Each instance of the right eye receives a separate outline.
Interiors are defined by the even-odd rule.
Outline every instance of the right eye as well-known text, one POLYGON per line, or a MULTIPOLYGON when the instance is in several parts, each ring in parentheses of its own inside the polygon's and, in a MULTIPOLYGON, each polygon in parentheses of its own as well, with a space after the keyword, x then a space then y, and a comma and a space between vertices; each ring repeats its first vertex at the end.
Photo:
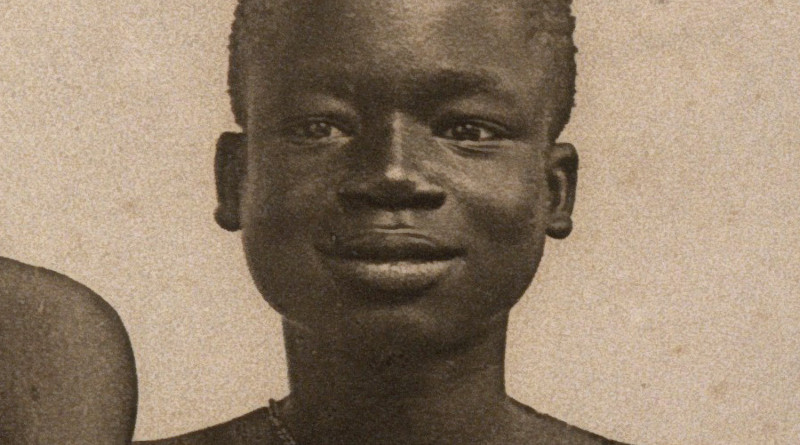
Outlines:
POLYGON ((468 122, 464 122, 452 126, 442 131, 442 137, 456 141, 479 142, 497 141, 500 137, 499 132, 488 125, 483 123, 468 122))
POLYGON ((313 143, 331 141, 338 139, 345 138, 349 136, 348 132, 340 128, 336 124, 323 120, 311 120, 296 123, 287 127, 285 131, 286 136, 295 141, 301 143, 313 143))

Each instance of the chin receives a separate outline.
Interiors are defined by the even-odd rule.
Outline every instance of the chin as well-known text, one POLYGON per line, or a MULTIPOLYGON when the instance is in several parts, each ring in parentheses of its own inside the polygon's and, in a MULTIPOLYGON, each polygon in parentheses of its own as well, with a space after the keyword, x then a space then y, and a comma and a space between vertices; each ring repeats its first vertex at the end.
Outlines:
POLYGON ((387 355, 409 357, 445 353, 471 343, 480 342, 497 335, 505 336, 508 314, 511 304, 491 312, 484 308, 479 313, 461 310, 466 306, 459 304, 435 304, 435 297, 439 297, 438 303, 447 298, 441 295, 418 296, 412 303, 368 305, 320 317, 309 317, 307 313, 299 313, 290 309, 283 314, 288 321, 305 326, 304 330, 318 338, 323 338, 350 354, 363 358, 380 359, 387 355))

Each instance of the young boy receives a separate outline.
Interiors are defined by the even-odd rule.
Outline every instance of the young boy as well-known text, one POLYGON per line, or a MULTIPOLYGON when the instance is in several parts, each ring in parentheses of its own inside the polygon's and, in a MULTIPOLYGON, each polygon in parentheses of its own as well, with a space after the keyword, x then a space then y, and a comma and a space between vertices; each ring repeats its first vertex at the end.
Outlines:
POLYGON ((529 286, 541 257, 546 236, 560 239, 570 234, 578 158, 573 146, 554 142, 568 120, 573 101, 575 70, 569 0, 283 0, 240 0, 231 42, 230 93, 240 134, 226 134, 219 140, 216 167, 219 203, 216 219, 225 230, 240 231, 252 278, 269 304, 283 315, 291 394, 284 400, 227 423, 157 444, 605 444, 612 442, 536 412, 505 395, 504 350, 509 311, 529 286))
MULTIPOLYGON (((220 137, 216 166, 219 205, 215 218, 223 228, 241 233, 253 280, 269 304, 283 315, 291 394, 286 399, 226 423, 154 444, 615 444, 537 412, 509 398, 504 388, 504 351, 509 312, 528 287, 540 262, 546 236, 563 239, 571 231, 578 159, 573 146, 555 142, 568 119, 573 101, 575 71, 570 0, 240 0, 231 42, 230 88, 235 116, 244 132, 220 137)), ((134 365, 128 341, 116 315, 94 294, 62 277, 7 261, 0 270, 0 301, 4 306, 0 329, 17 343, 3 350, 0 434, 18 443, 118 443, 129 439, 135 413, 134 365), (88 333, 86 342, 63 343, 88 333), (59 361, 50 373, 48 358, 59 361)))

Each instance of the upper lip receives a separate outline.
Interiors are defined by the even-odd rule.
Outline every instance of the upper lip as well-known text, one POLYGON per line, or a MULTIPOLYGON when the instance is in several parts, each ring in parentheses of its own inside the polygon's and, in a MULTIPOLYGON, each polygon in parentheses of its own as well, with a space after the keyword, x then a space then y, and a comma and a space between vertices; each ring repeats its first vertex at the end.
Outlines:
POLYGON ((425 261, 448 260, 464 254, 464 250, 450 245, 421 232, 407 229, 373 229, 345 236, 331 235, 329 242, 319 248, 326 255, 345 259, 375 261, 397 261, 408 260, 425 261))

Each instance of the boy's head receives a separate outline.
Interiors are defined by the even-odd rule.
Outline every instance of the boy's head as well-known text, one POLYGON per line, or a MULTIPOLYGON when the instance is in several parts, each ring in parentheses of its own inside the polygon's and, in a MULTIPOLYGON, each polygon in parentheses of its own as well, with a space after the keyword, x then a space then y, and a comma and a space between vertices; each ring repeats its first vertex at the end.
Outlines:
POLYGON ((578 157, 571 145, 554 143, 568 119, 573 102, 575 71, 569 0, 240 0, 231 43, 230 89, 236 119, 245 132, 221 137, 216 164, 220 205, 216 217, 224 228, 243 231, 243 243, 253 279, 267 300, 290 321, 312 330, 361 339, 386 336, 402 343, 453 346, 500 322, 530 284, 543 252, 545 235, 560 238, 570 233, 578 157))

